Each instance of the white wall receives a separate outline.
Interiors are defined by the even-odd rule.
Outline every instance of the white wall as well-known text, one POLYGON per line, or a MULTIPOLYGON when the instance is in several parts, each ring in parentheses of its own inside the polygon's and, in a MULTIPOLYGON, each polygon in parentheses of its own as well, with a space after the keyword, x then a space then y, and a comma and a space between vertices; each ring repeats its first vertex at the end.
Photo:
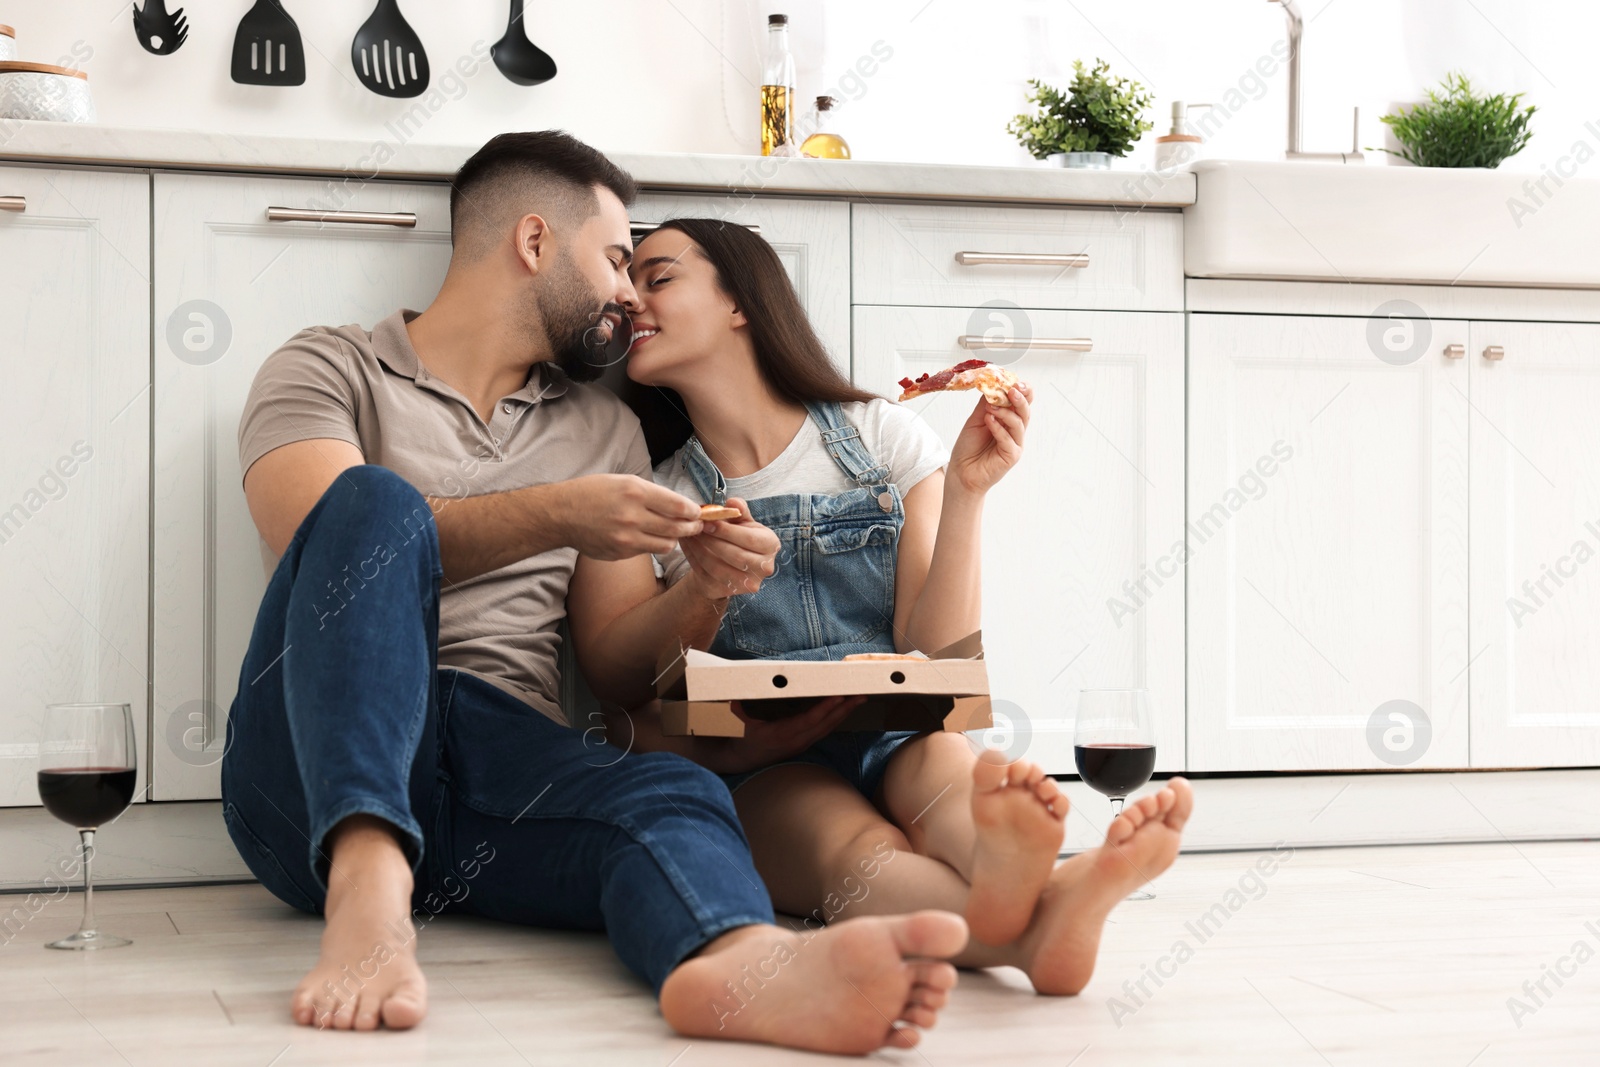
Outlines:
MULTIPOLYGON (((1277 158, 1284 148, 1285 72, 1258 81, 1252 69, 1285 34, 1282 12, 1262 0, 785 0, 528 0, 528 32, 561 66, 560 76, 543 87, 519 88, 476 59, 504 30, 505 0, 400 0, 431 58, 442 105, 410 140, 473 144, 505 129, 563 127, 606 149, 746 153, 756 144, 755 88, 767 11, 790 13, 804 101, 829 88, 847 100, 839 122, 859 158, 948 163, 1030 164, 1003 127, 1023 105, 1024 80, 1031 75, 1064 84, 1073 60, 1100 57, 1154 89, 1156 130, 1136 149, 1134 161, 1147 163, 1173 98, 1215 101, 1234 88, 1244 104, 1217 129, 1209 154, 1234 158, 1277 158), (852 67, 880 40, 893 54, 868 77, 849 81, 852 67), (477 72, 464 79, 445 76, 458 58, 477 72)), ((1568 153, 1579 138, 1600 147, 1583 123, 1600 118, 1600 68, 1591 58, 1600 18, 1595 5, 1577 0, 1305 0, 1305 147, 1337 150, 1349 144, 1351 106, 1363 107, 1363 145, 1383 144, 1378 115, 1459 68, 1486 90, 1524 92, 1539 107, 1533 143, 1506 167, 1534 171, 1568 153)), ((227 75, 232 36, 249 0, 185 0, 191 22, 189 41, 172 57, 149 56, 135 42, 127 0, 0 0, 0 21, 17 27, 22 58, 50 62, 81 55, 104 123, 395 141, 387 125, 416 104, 378 97, 357 85, 349 68, 349 41, 371 7, 369 0, 283 0, 307 42, 308 82, 294 89, 237 86, 227 75)))

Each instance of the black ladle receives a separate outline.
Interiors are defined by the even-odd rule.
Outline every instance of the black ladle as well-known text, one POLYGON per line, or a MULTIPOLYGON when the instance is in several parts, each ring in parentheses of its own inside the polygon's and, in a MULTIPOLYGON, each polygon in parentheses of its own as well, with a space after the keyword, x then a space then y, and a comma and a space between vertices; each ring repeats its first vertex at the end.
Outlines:
POLYGON ((553 79, 557 72, 556 62, 528 39, 523 23, 523 0, 510 0, 510 17, 505 35, 491 47, 492 58, 499 70, 512 82, 524 86, 538 85, 553 79))

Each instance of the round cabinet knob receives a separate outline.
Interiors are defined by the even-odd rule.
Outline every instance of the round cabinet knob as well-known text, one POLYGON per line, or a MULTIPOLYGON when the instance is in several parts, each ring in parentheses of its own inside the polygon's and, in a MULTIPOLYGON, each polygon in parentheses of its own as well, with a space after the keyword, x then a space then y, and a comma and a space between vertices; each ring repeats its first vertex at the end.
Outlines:
POLYGON ((1502 346, 1494 345, 1489 345, 1483 351, 1483 358, 1493 361, 1498 361, 1503 359, 1504 355, 1504 350, 1502 346))
POLYGON ((1464 344, 1456 343, 1445 345, 1443 353, 1447 358, 1458 359, 1463 358, 1465 353, 1465 348, 1464 344))

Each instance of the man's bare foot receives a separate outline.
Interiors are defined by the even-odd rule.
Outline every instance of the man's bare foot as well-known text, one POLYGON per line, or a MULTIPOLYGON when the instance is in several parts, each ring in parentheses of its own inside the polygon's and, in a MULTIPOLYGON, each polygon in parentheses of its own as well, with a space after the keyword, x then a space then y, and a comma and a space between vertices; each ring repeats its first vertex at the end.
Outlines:
POLYGON ((295 1023, 323 1028, 373 1030, 381 1023, 395 1030, 417 1026, 427 1010, 427 985, 415 958, 415 932, 411 920, 412 873, 390 823, 365 815, 342 820, 329 836, 331 867, 324 913, 326 921, 318 964, 300 981, 291 999, 291 1013, 295 1023))
POLYGON ((661 989, 660 1004, 664 1018, 682 1035, 755 1041, 828 1053, 864 1055, 883 1047, 912 1048, 921 1037, 916 1028, 932 1028, 956 981, 955 967, 942 960, 961 951, 969 936, 961 918, 949 912, 924 911, 902 916, 855 918, 814 931, 762 925, 742 927, 719 937, 672 972, 661 989))
POLYGON ((1036 903, 1051 874, 1063 839, 1068 800, 1054 781, 1036 764, 1023 760, 1007 763, 1003 752, 985 748, 973 766, 972 814, 976 830, 971 883, 965 915, 974 940, 993 945, 1007 944, 1020 936, 1031 922, 1036 903))
POLYGON ((1038 993, 1076 995, 1092 976, 1105 918, 1129 893, 1167 869, 1178 855, 1182 830, 1193 809, 1193 790, 1183 777, 1173 777, 1160 792, 1129 802, 1108 829, 1104 845, 1071 857, 1055 869, 1039 899, 1035 921, 1019 941, 1022 963, 1038 993))

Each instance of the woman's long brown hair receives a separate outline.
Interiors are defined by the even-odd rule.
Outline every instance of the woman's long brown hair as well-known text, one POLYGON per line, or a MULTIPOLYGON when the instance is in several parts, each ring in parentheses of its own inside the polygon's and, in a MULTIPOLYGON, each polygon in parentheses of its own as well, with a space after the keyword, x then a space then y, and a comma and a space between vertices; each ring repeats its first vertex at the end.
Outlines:
MULTIPOLYGON (((716 272, 719 287, 745 315, 759 373, 777 395, 794 402, 866 402, 879 397, 854 386, 836 367, 810 323, 782 262, 768 242, 743 225, 713 218, 678 218, 661 223, 658 229, 676 229, 696 243, 716 272)), ((639 385, 629 380, 622 395, 641 420, 653 464, 661 462, 685 444, 693 431, 680 396, 672 389, 639 385)))

